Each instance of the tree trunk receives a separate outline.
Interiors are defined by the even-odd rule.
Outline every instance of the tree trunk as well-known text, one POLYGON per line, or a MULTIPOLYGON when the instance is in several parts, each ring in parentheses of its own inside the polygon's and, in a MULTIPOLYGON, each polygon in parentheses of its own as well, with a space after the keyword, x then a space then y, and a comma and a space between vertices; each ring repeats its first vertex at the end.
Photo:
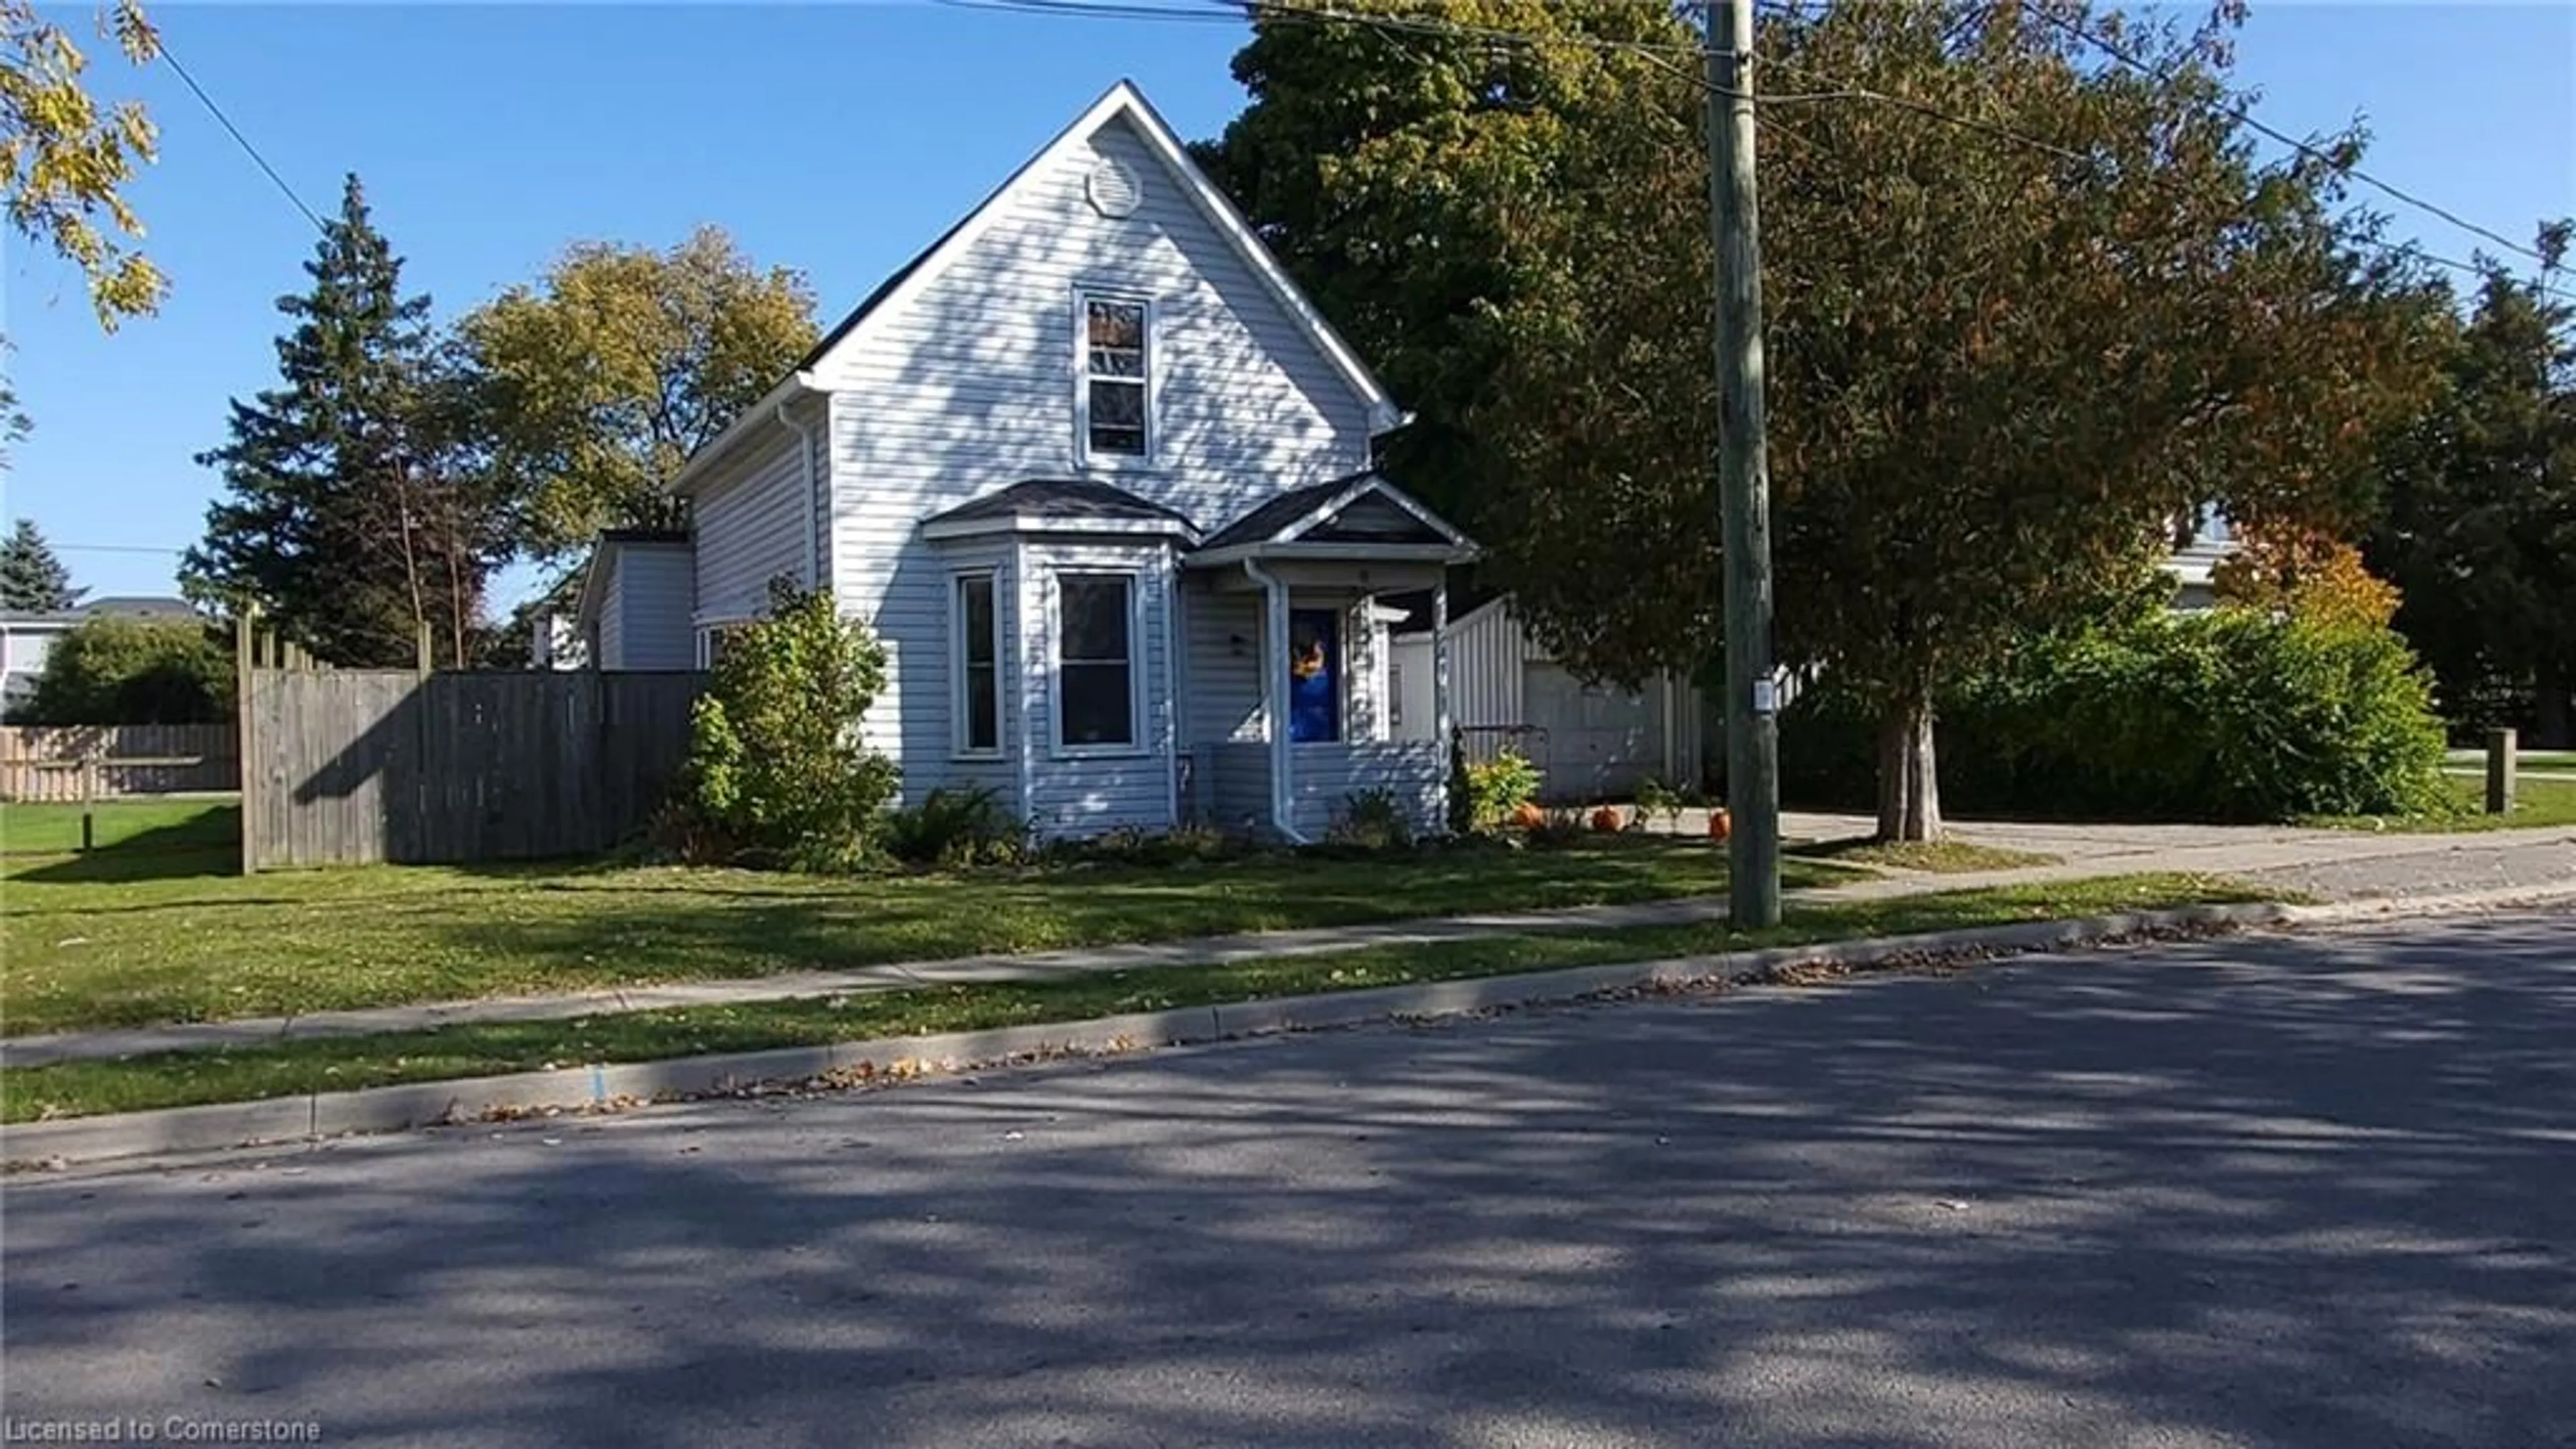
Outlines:
POLYGON ((1878 750, 1878 837, 1890 841, 1931 841, 1941 836, 1941 823, 1935 755, 1933 710, 1926 690, 1893 706, 1881 721, 1878 750))
POLYGON ((2532 746, 2539 748, 2568 748, 2576 745, 2576 731, 2571 726, 2571 683, 2568 670, 2545 666, 2539 673, 2535 695, 2532 746))

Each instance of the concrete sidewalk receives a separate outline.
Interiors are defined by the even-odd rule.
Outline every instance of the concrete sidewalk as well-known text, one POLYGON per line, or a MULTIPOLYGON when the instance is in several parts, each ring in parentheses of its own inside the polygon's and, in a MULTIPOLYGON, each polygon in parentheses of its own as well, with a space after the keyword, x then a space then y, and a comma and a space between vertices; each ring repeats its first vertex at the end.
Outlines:
MULTIPOLYGON (((976 982, 1029 981, 1156 967, 1215 964, 1371 947, 1416 945, 1527 933, 1700 923, 1724 918, 1728 903, 1721 895, 1619 905, 1475 915, 1005 955, 970 956, 712 982, 654 985, 556 995, 486 999, 0 1039, 0 1066, 269 1045, 278 1041, 419 1031, 460 1023, 547 1020, 678 1007, 716 1006, 976 982)), ((2059 856, 2058 864, 1950 875, 1895 871, 1838 886, 1789 892, 1794 903, 1853 902, 1998 886, 2060 882, 2142 871, 2177 871, 2241 877, 2282 890, 2337 899, 2440 894, 2465 890, 2576 885, 2576 828, 2452 835, 2408 835, 2255 827, 1962 824, 1952 829, 1963 840, 2059 856)), ((1871 822, 1852 816, 1791 813, 1782 822, 1791 841, 1826 841, 1868 834, 1871 822)))

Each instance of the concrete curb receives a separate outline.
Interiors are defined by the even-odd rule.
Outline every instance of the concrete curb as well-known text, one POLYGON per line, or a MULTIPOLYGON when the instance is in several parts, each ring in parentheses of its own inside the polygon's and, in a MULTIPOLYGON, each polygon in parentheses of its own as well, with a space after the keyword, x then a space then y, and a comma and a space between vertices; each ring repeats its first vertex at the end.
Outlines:
POLYGON ((2469 913, 2549 905, 2576 900, 2576 881, 2563 881, 2425 896, 2364 898, 2323 904, 2287 907, 2289 924, 2324 926, 2425 916, 2469 913))
POLYGON ((1050 1057, 1105 1054, 1390 1020, 1440 1017, 1587 998, 1637 989, 1757 982, 1801 966, 1857 968, 1918 960, 2016 954, 2143 937, 2205 934, 2490 909, 2576 899, 2576 881, 2547 887, 2317 906, 2265 903, 2199 906, 1340 992, 1002 1029, 537 1072, 0 1127, 0 1164, 54 1166, 555 1113, 607 1111, 684 1098, 868 1085, 979 1066, 1050 1057))

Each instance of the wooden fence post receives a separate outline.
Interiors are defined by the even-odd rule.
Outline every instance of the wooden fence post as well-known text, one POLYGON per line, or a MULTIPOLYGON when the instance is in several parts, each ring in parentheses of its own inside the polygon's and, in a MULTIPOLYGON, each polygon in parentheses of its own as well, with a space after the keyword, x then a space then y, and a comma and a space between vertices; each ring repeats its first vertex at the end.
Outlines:
POLYGON ((2487 740, 2485 812, 2498 815, 2510 813, 2514 806, 2517 782, 2517 731, 2509 727, 2489 730, 2487 740))
POLYGON ((256 872, 258 865, 254 851, 259 755, 254 729, 253 693, 256 679, 257 606, 246 604, 236 618, 236 750, 238 758, 239 868, 245 876, 256 872))

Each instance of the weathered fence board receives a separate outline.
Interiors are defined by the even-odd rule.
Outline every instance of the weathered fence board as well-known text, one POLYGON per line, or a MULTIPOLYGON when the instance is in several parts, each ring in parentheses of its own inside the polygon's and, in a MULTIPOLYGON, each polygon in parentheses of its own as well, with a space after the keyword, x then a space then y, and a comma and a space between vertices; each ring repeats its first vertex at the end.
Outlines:
POLYGON ((244 856, 247 869, 374 862, 451 863, 591 854, 611 847, 647 823, 686 755, 690 706, 703 684, 700 674, 584 671, 463 672, 252 670, 246 669, 244 856))
POLYGON ((27 802, 79 801, 83 794, 82 771, 45 766, 84 759, 97 759, 95 787, 99 796, 228 791, 238 788, 239 759, 235 724, 19 727, 0 727, 0 799, 27 802), (194 759, 196 764, 116 764, 119 757, 159 761, 194 759))

